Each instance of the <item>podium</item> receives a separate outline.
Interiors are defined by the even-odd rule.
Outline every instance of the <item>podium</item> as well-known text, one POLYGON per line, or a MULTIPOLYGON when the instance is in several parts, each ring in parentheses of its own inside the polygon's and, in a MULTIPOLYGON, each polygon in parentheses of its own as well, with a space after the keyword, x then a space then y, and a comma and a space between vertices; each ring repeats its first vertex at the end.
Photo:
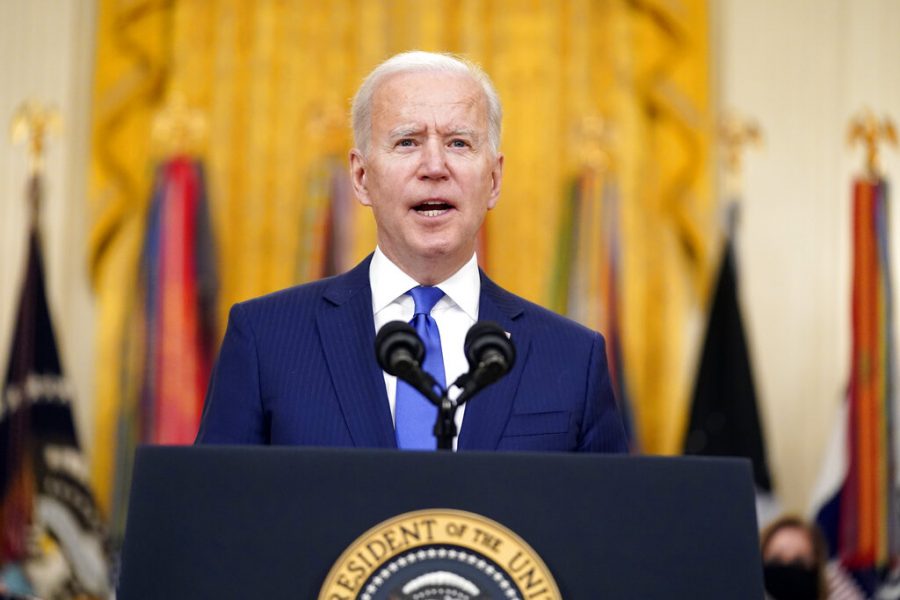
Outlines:
MULTIPOLYGON (((740 459, 680 458, 518 453, 447 453, 376 450, 201 446, 197 447, 143 447, 137 451, 123 553, 119 600, 150 599, 252 598, 316 600, 327 577, 344 585, 332 598, 394 598, 376 593, 364 596, 352 579, 334 579, 333 569, 342 557, 377 570, 376 562, 385 547, 403 545, 387 528, 376 531, 386 542, 357 543, 366 532, 402 514, 425 510, 449 510, 451 514, 475 514, 508 529, 541 558, 565 600, 707 598, 760 600, 763 590, 750 462, 740 459)), ((520 589, 520 598, 547 599, 525 576, 525 558, 519 553, 506 573, 520 589)), ((485 544, 485 555, 502 544, 469 528, 469 544, 485 544)), ((402 529, 409 550, 421 539, 402 529)))

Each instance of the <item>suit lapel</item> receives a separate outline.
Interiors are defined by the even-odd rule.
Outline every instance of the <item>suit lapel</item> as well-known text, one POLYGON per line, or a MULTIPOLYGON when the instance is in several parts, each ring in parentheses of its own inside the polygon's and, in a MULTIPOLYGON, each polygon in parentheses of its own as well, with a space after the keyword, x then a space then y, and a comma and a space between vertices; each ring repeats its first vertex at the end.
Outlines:
POLYGON ((510 338, 515 346, 517 355, 515 364, 510 372, 497 382, 485 388, 466 404, 465 413, 457 448, 467 450, 493 450, 497 448, 502 433, 511 413, 514 399, 527 361, 530 345, 530 336, 520 319, 525 311, 521 299, 503 290, 481 272, 481 291, 479 305, 479 320, 489 320, 497 322, 506 331, 511 334, 510 338))
POLYGON ((374 350, 375 332, 368 272, 371 255, 351 271, 333 279, 323 294, 324 301, 317 315, 317 324, 324 353, 337 396, 355 447, 396 447, 396 441, 382 372, 375 359, 374 350))

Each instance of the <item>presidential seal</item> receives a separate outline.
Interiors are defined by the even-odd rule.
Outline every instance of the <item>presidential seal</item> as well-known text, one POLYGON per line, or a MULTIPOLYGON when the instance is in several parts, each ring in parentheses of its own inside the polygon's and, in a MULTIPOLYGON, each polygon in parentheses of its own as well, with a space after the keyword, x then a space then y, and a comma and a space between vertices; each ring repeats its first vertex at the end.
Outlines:
POLYGON ((359 537, 339 558, 329 573, 319 595, 319 600, 561 600, 560 593, 546 565, 527 543, 503 525, 477 514, 449 509, 427 509, 403 514, 378 524, 359 537))

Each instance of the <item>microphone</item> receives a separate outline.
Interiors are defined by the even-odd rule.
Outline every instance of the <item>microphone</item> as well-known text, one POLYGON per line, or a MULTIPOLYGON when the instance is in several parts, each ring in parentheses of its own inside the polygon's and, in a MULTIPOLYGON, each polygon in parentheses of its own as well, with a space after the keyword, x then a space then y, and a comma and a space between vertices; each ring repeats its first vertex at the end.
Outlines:
POLYGON ((425 354, 424 344, 413 327, 402 321, 391 321, 381 328, 375 338, 375 350, 378 363, 384 371, 392 375, 400 377, 401 373, 405 373, 420 367, 425 354))
POLYGON ((376 335, 375 342, 375 351, 377 362, 384 371, 408 383, 435 404, 439 404, 441 398, 435 392, 436 382, 432 376, 421 368, 425 353, 425 347, 419 335, 411 325, 402 321, 391 321, 383 326, 376 335))
POLYGON ((464 351, 470 367, 469 372, 460 377, 454 385, 462 387, 462 392, 457 400, 460 404, 485 387, 495 382, 510 371, 515 362, 516 355, 514 346, 501 326, 492 321, 479 321, 473 325, 467 333, 464 345, 464 351))

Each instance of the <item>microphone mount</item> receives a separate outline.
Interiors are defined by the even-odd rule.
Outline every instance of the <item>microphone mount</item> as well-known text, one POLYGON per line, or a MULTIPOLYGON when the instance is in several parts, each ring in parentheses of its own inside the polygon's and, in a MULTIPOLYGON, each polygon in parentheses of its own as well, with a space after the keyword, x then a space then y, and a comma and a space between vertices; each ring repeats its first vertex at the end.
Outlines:
POLYGON ((499 325, 490 321, 481 321, 472 326, 467 334, 464 347, 470 369, 451 384, 463 390, 456 399, 449 398, 449 387, 440 386, 431 375, 421 368, 425 353, 424 344, 413 327, 404 321, 392 321, 383 326, 375 337, 375 353, 379 364, 384 371, 406 382, 418 391, 438 408, 438 415, 433 430, 437 443, 437 450, 452 450, 452 442, 459 432, 454 419, 456 410, 482 389, 504 376, 512 367, 515 361, 515 348, 499 325))

